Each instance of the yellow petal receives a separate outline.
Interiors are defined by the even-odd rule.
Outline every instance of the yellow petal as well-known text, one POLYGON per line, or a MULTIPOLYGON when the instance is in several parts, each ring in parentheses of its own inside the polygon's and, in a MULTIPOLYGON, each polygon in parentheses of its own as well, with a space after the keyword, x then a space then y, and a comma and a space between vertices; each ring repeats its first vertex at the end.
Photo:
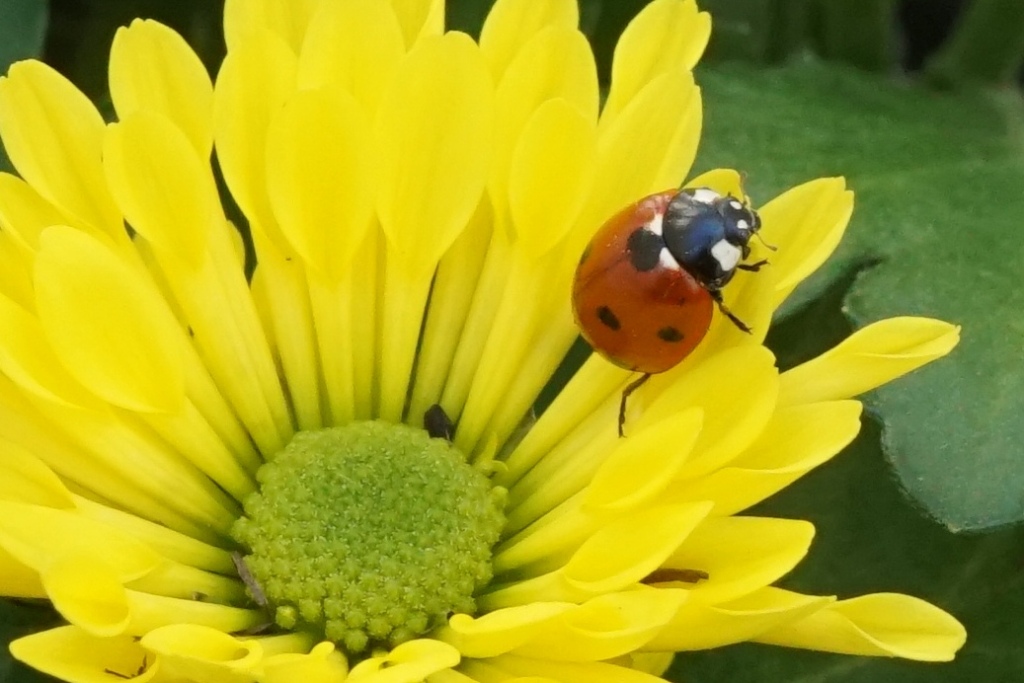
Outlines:
POLYGON ((131 410, 172 413, 181 410, 186 399, 181 330, 158 291, 134 269, 96 239, 79 230, 57 226, 43 233, 35 270, 35 285, 40 322, 57 355, 76 379, 97 395, 114 404, 131 410))
POLYGON ((690 589, 692 600, 708 603, 718 603, 737 598, 773 583, 793 569, 806 554, 814 534, 814 525, 801 520, 743 517, 711 517, 695 528, 662 566, 671 569, 693 569, 707 572, 709 579, 683 586, 690 589))
POLYGON ((577 27, 579 16, 578 3, 574 0, 554 0, 538 3, 527 0, 498 0, 491 8, 483 25, 480 37, 480 47, 496 81, 499 82, 505 70, 534 35, 549 27, 572 29, 577 27))
POLYGON ((509 181, 509 205, 518 245, 532 257, 537 258, 553 247, 568 231, 576 217, 590 188, 593 177, 596 148, 596 130, 594 124, 564 99, 550 100, 539 107, 522 132, 512 162, 509 181))
POLYGON ((54 606, 69 622, 96 636, 109 637, 125 633, 130 617, 127 593, 113 570, 96 556, 70 554, 62 557, 42 571, 42 579, 48 595, 54 606))
POLYGON ((495 152, 490 171, 489 188, 498 209, 498 218, 504 220, 505 197, 508 193, 509 175, 522 131, 542 104, 553 99, 561 99, 580 113, 587 122, 594 123, 597 117, 598 85, 594 56, 586 39, 579 31, 569 27, 553 26, 539 32, 526 43, 509 66, 498 86, 496 95, 495 152))
POLYGON ((456 614, 451 617, 447 626, 443 627, 437 635, 439 639, 456 647, 465 657, 482 658, 492 657, 508 652, 537 637, 551 620, 575 608, 573 604, 557 602, 534 602, 527 604, 491 611, 475 617, 464 614, 456 614))
POLYGON ((292 683, 299 680, 309 683, 343 683, 348 673, 348 666, 344 655, 336 649, 332 642, 320 642, 308 653, 285 653, 272 655, 264 658, 257 677, 258 683, 292 683))
POLYGON ((108 128, 104 143, 104 169, 112 190, 132 227, 159 250, 165 250, 194 268, 201 263, 213 230, 223 230, 225 221, 210 168, 197 152, 183 132, 158 114, 145 110, 138 110, 108 128))
POLYGON ((634 669, 603 662, 568 662, 552 661, 545 658, 532 659, 510 655, 505 655, 486 662, 471 662, 463 667, 472 673, 481 670, 486 673, 477 678, 481 681, 501 680, 493 677, 484 677, 492 671, 508 676, 520 676, 525 678, 512 680, 524 682, 538 677, 542 679, 564 682, 609 683, 664 683, 664 679, 634 669))
MULTIPOLYGON (((295 90, 297 63, 295 55, 279 36, 265 29, 249 35, 237 45, 233 45, 222 65, 216 81, 214 101, 215 135, 218 159, 226 182, 239 206, 257 229, 265 231, 283 249, 286 245, 277 232, 267 193, 265 152, 267 130, 272 118, 295 90)), ((250 1, 228 2, 228 8, 250 1)))
POLYGON ((630 667, 639 671, 651 674, 655 676, 663 676, 671 665, 675 657, 675 653, 669 652, 656 653, 650 652, 639 652, 630 654, 630 667))
POLYGON ((3 454, 0 458, 0 501, 20 502, 61 509, 67 509, 75 507, 71 494, 58 476, 38 458, 23 447, 13 443, 5 443, 2 449, 3 454))
POLYGON ((375 113, 383 92, 388 86, 405 51, 404 39, 401 25, 390 4, 376 0, 355 0, 341 3, 323 2, 310 27, 299 58, 298 69, 298 86, 304 89, 313 89, 329 85, 342 88, 363 105, 365 112, 371 116, 375 113))
POLYGON ((114 507, 110 507, 80 496, 75 496, 74 500, 76 508, 81 515, 116 528, 137 539, 167 559, 191 567, 228 576, 236 572, 234 564, 228 551, 202 542, 186 535, 114 507))
POLYGON ((96 637, 75 626, 64 626, 23 637, 10 643, 11 654, 17 659, 42 672, 71 683, 113 683, 118 680, 131 680, 137 683, 146 683, 156 676, 160 667, 135 638, 126 635, 108 638, 96 637))
POLYGON ((0 546, 0 595, 5 597, 22 598, 37 598, 44 599, 48 597, 38 572, 19 561, 0 546))
POLYGON ((758 438, 774 412, 779 383, 779 376, 771 353, 760 345, 748 344, 715 354, 686 373, 670 374, 652 379, 650 390, 655 391, 670 383, 650 402, 649 407, 644 406, 646 386, 640 389, 630 401, 627 423, 634 432, 642 431, 647 425, 663 420, 690 406, 698 406, 704 410, 703 427, 689 459, 682 469, 680 477, 693 478, 713 471, 735 457, 758 438), (637 420, 630 422, 628 416, 633 408, 643 409, 637 420), (734 389, 742 385, 745 389, 739 395, 734 389))
POLYGON ((859 431, 862 408, 860 402, 848 400, 782 407, 777 410, 762 434, 747 450, 728 465, 705 476, 679 485, 664 497, 669 500, 678 501, 715 500, 714 515, 731 515, 746 509, 785 488, 808 472, 827 461, 853 440, 859 431))
POLYGON ((761 234, 765 241, 778 246, 778 251, 769 255, 772 270, 776 272, 778 279, 774 301, 776 307, 791 293, 796 286, 819 267, 833 252, 841 239, 853 210, 853 193, 845 189, 845 178, 822 178, 794 187, 758 209, 762 222, 761 234))
POLYGON ((409 269, 430 271, 466 224, 476 207, 484 186, 491 143, 493 88, 476 45, 464 34, 453 33, 423 42, 402 64, 383 101, 377 118, 376 151, 381 170, 377 207, 389 245, 409 269))
POLYGON ((350 268, 352 259, 370 227, 373 214, 373 172, 368 124, 357 103, 343 91, 336 92, 304 90, 292 97, 271 123, 267 143, 267 179, 272 207, 283 234, 308 266, 335 282, 350 268))
POLYGON ((406 46, 411 48, 419 41, 428 37, 440 35, 444 29, 444 20, 445 4, 444 0, 391 0, 391 4, 402 28, 406 46))
POLYGON ((621 518, 598 532, 584 543, 562 570, 563 575, 578 588, 596 593, 618 590, 632 583, 637 583, 663 563, 711 510, 711 505, 689 505, 654 508, 621 518))
POLYGON ((201 158, 207 158, 212 150, 213 127, 213 92, 211 80, 203 64, 181 36, 173 30, 153 20, 136 20, 128 27, 119 28, 112 43, 109 70, 110 95, 119 118, 123 119, 134 111, 145 109, 161 114, 174 123, 188 138, 201 158))
POLYGON ((841 601, 831 604, 799 621, 778 627, 759 635, 755 640, 765 643, 848 654, 895 657, 932 662, 950 661, 966 641, 966 630, 955 618, 937 607, 915 597, 899 594, 879 593, 841 601))
POLYGON ((6 78, 0 78, 0 131, 7 154, 18 171, 42 196, 81 223, 121 240, 125 237, 120 213, 107 187, 101 165, 104 122, 93 104, 69 81, 50 67, 34 60, 13 64, 6 78))
POLYGON ((77 382, 61 363, 48 342, 39 321, 4 296, 0 296, 0 327, 6 332, 0 339, 0 369, 23 390, 57 404, 99 408, 101 402, 77 382))
POLYGON ((831 350, 784 373, 781 377, 779 404, 789 405, 847 398, 861 394, 891 381, 949 353, 959 341, 959 327, 939 320, 911 317, 896 317, 877 322, 859 330, 831 350))
POLYGON ((645 85, 662 73, 680 68, 691 71, 703 52, 710 34, 711 20, 707 12, 698 12, 696 3, 692 0, 655 0, 642 9, 624 29, 615 48, 610 91, 602 116, 609 117, 616 115, 645 85))
POLYGON ((699 188, 703 187, 710 188, 722 195, 730 195, 734 197, 741 198, 745 196, 743 189, 743 178, 740 173, 733 169, 721 168, 705 172, 684 183, 683 188, 699 188))
POLYGON ((147 634, 140 640, 141 646, 159 658, 162 674, 173 680, 185 679, 215 683, 240 683, 251 680, 253 670, 262 659, 263 649, 256 640, 241 640, 220 631, 202 626, 182 624, 162 627, 147 634))
POLYGON ((12 232, 20 242, 33 252, 38 250, 39 237, 43 230, 53 225, 70 224, 70 219, 56 207, 44 198, 31 186, 19 177, 6 173, 0 173, 0 225, 6 231, 12 232))
POLYGON ((621 441, 598 469, 585 492, 584 510, 617 511, 635 508, 659 494, 677 475, 695 444, 703 423, 703 410, 698 407, 681 412, 621 441))
POLYGON ((43 572, 62 557, 79 555, 87 557, 91 555, 101 556, 114 571, 121 582, 140 577, 153 570, 162 559, 142 543, 106 525, 83 517, 74 512, 0 500, 0 545, 21 562, 37 571, 43 572))
POLYGON ((126 599, 130 614, 130 621, 126 626, 128 632, 138 635, 143 635, 159 628, 176 624, 190 624, 203 626, 227 633, 242 632, 265 625, 268 619, 265 613, 256 609, 245 609, 192 598, 186 599, 158 595, 137 591, 126 591, 126 599))
POLYGON ((577 246, 568 262, 574 267, 579 253, 598 227, 608 218, 638 199, 654 192, 677 186, 687 174, 696 152, 701 128, 701 96, 689 71, 676 70, 661 74, 645 86, 616 117, 608 122, 602 121, 599 130, 598 169, 591 196, 574 233, 577 246))
POLYGON ((450 645, 437 640, 421 639, 403 643, 384 655, 369 658, 352 667, 348 680, 353 682, 364 681, 368 683, 417 683, 435 672, 456 666, 461 659, 459 651, 450 645))
POLYGON ((229 50, 235 49, 237 45, 250 37, 253 32, 272 31, 297 54, 321 0, 226 0, 224 12, 224 27, 225 39, 229 50))
POLYGON ((835 598, 802 595, 775 588, 768 587, 727 603, 709 605, 696 601, 691 601, 682 605, 663 630, 645 645, 645 649, 651 651, 675 651, 708 649, 749 640, 779 625, 794 622, 820 610, 835 598))

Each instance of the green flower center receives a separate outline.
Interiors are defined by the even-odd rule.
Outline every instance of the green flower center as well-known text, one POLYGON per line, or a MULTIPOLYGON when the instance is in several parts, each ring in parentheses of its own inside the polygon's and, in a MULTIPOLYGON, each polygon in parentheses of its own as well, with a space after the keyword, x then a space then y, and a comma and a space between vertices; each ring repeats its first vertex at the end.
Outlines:
POLYGON ((377 646, 392 647, 443 624, 451 613, 475 613, 474 593, 492 578, 491 550, 503 527, 504 490, 495 488, 448 441, 431 438, 422 430, 377 421, 297 434, 285 449, 258 471, 259 490, 244 500, 245 515, 234 524, 233 537, 250 550, 244 561, 280 628, 305 630, 335 642, 352 655, 377 646))

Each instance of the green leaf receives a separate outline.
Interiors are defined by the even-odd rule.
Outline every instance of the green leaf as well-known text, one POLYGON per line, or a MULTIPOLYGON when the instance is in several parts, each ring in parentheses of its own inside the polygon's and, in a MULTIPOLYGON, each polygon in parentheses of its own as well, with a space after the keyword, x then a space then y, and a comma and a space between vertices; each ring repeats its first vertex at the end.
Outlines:
MULTIPOLYGON (((956 535, 922 515, 895 486, 881 448, 879 423, 867 420, 857 440, 837 458, 746 514, 811 520, 817 532, 810 554, 781 585, 799 592, 845 598, 872 592, 904 592, 930 601, 956 616, 967 628, 968 642, 952 664, 934 664, 813 652, 746 643, 712 651, 679 654, 668 678, 689 683, 762 683, 767 681, 819 683, 974 683, 978 681, 1017 681, 1024 666, 1024 621, 1018 617, 1024 600, 1024 528, 1007 529, 982 535, 956 535)), ((847 272, 828 292, 774 327, 767 342, 778 354, 782 367, 789 367, 820 353, 851 331, 838 307, 853 277, 847 272), (813 325, 822 335, 806 334, 813 325)))
MULTIPOLYGON (((853 220, 837 256, 798 293, 789 311, 814 297, 842 274, 862 268, 845 302, 848 315, 859 326, 897 314, 931 316, 963 325, 963 341, 951 356, 875 392, 868 402, 884 419, 886 454, 907 491, 932 515, 952 529, 983 529, 1024 519, 1024 419, 1024 366, 1020 363, 1024 321, 1024 290, 1018 284, 1024 249, 1017 225, 1024 212, 1024 160, 1021 151, 1024 111, 1016 95, 934 93, 903 83, 812 62, 769 71, 737 66, 702 69, 697 75, 705 97, 705 134, 699 167, 734 166, 748 173, 751 194, 763 201, 787 187, 819 176, 845 175, 858 198, 853 220)), ((816 334, 813 320, 806 333, 816 334)))
POLYGON ((20 637, 57 626, 61 621, 48 603, 6 600, 0 599, 0 674, 0 681, 7 683, 45 683, 53 679, 30 668, 13 659, 7 646, 10 642, 20 637))
MULTIPOLYGON (((0 4, 0 74, 5 74, 11 64, 16 61, 39 56, 42 50, 48 18, 48 0, 3 0, 0 4)), ((0 144, 0 170, 11 170, 9 161, 0 144)))

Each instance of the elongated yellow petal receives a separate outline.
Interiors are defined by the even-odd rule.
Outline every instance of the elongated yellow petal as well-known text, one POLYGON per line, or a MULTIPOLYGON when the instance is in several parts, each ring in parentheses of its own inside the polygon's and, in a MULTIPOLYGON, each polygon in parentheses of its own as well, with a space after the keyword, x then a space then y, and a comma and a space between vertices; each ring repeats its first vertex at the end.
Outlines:
POLYGON ((195 568, 228 576, 236 572, 234 564, 228 551, 202 542, 186 535, 119 509, 101 504, 80 496, 74 496, 74 504, 80 514, 96 521, 113 526, 139 540, 167 559, 195 568))
POLYGON ((24 390, 42 398, 59 404, 93 408, 98 408, 100 403, 98 399, 79 384, 63 366, 53 351, 37 319, 5 297, 0 296, 0 327, 6 331, 0 339, 0 370, 24 390))
POLYGON ((518 247, 535 259, 553 247, 568 232, 589 192, 594 173, 596 149, 596 130, 593 122, 565 100, 550 100, 539 107, 522 132, 512 160, 509 182, 509 206, 518 247))
POLYGON ((368 121, 353 98, 343 91, 303 90, 292 97, 271 123, 267 143, 267 179, 272 207, 283 234, 307 265, 332 281, 336 281, 350 268, 352 259, 364 240, 373 216, 373 171, 368 121))
POLYGON ((0 596, 18 598, 46 598, 47 594, 38 572, 19 561, 0 546, 0 588, 0 596))
POLYGON ((959 341, 959 327, 939 320, 911 317, 896 317, 877 322, 859 330, 841 343, 827 352, 784 373, 781 377, 779 404, 788 405, 853 397, 893 380, 949 353, 959 341))
POLYGON ((406 642, 396 647, 385 655, 372 657, 361 662, 352 668, 348 680, 353 682, 362 681, 369 683, 417 683, 435 672, 456 666, 461 658, 459 651, 450 645, 436 640, 422 639, 406 642))
POLYGON ((584 510, 616 511, 634 508, 656 496, 677 476, 697 439, 703 424, 703 409, 693 408, 656 423, 621 442, 597 470, 584 495, 584 510))
POLYGON ((72 224, 72 219, 43 197, 34 188, 19 177, 6 173, 0 173, 0 225, 5 231, 9 231, 32 252, 38 249, 39 237, 44 230, 53 225, 72 224))
POLYGON ((646 652, 636 652, 629 655, 629 667, 641 672, 648 673, 657 676, 663 676, 671 665, 675 657, 675 653, 669 652, 658 653, 646 652))
POLYGON ((438 638, 455 646, 465 657, 480 658, 492 657, 508 652, 537 637, 548 622, 577 607, 571 603, 551 602, 534 602, 528 604, 491 611, 474 618, 463 613, 451 616, 447 625, 438 632, 438 638))
POLYGON ((562 662, 539 658, 534 659, 510 655, 504 655, 485 662, 468 662, 463 668, 472 673, 481 672, 477 680, 490 681, 495 680, 495 673, 506 676, 521 676, 523 679, 513 679, 524 683, 537 677, 559 681, 585 681, 589 683, 663 683, 663 679, 634 669, 603 662, 562 662))
POLYGON ((348 664, 343 654, 335 649, 334 643, 322 642, 315 645, 309 653, 286 653, 271 655, 264 658, 257 676, 258 683, 292 683, 299 680, 309 683, 343 683, 348 674, 348 664))
POLYGON ((578 110, 585 120, 592 124, 597 119, 598 91, 597 73, 593 54, 585 37, 575 27, 551 26, 539 32, 526 43, 508 67, 499 83, 496 95, 496 118, 494 159, 490 169, 489 188, 496 205, 498 221, 503 221, 510 174, 522 131, 541 105, 552 99, 561 99, 578 110))
POLYGON ((130 620, 126 627, 128 632, 138 635, 143 635, 156 629, 175 624, 191 624, 203 626, 227 633, 243 632, 266 624, 267 616, 258 609, 247 609, 209 602, 193 598, 185 599, 149 594, 150 593, 128 590, 126 594, 126 602, 129 608, 130 620))
POLYGON ((224 230, 225 221, 211 171, 182 131, 160 115, 147 110, 137 110, 108 128, 104 144, 104 169, 112 190, 131 225, 159 250, 164 250, 194 268, 202 262, 213 230, 224 230))
POLYGON ((41 460, 24 448, 16 444, 10 443, 3 445, 0 461, 0 501, 20 502, 61 509, 69 509, 75 507, 75 503, 65 484, 41 460))
POLYGON ((133 410, 171 413, 182 409, 185 398, 185 385, 181 331, 158 291, 133 268, 93 237, 72 228, 52 227, 43 234, 35 269, 35 285, 40 323, 59 358, 80 383, 111 403, 133 410))
POLYGON ((692 600, 708 603, 718 603, 737 598, 773 583, 791 570, 806 555, 814 534, 814 525, 802 520, 777 519, 750 517, 711 517, 695 528, 665 563, 663 567, 671 569, 698 569, 709 574, 709 579, 689 585, 692 600))
POLYGON ((0 78, 0 131, 6 152, 17 170, 42 196, 81 223, 123 241, 125 237, 120 213, 107 187, 101 167, 103 132, 103 120, 93 104, 69 81, 50 67, 34 60, 13 64, 6 78, 0 78))
POLYGON ((682 605, 663 630, 645 645, 645 649, 652 651, 676 651, 708 649, 749 640, 782 624, 792 623, 820 610, 835 599, 828 597, 806 596, 771 587, 765 588, 733 601, 716 605, 708 605, 694 600, 682 605))
POLYGON ((411 48, 421 40, 430 37, 440 35, 444 29, 445 0, 389 0, 401 25, 407 48, 411 48))
POLYGON ((677 186, 686 175, 695 155, 701 127, 701 96, 689 71, 677 69, 660 75, 648 83, 615 118, 601 124, 599 131, 598 169, 591 196, 574 232, 575 246, 566 264, 573 268, 584 245, 605 220, 638 199, 653 192, 677 186))
POLYGON ((380 416, 393 420, 400 420, 431 276, 438 260, 465 227, 477 205, 484 188, 492 134, 493 88, 476 45, 464 34, 453 33, 423 41, 404 61, 378 112, 375 140, 380 168, 377 211, 389 244, 384 289, 383 338, 388 340, 380 353, 380 416), (436 111, 436 116, 422 117, 420 111, 436 111))
POLYGON ((381 172, 377 208, 390 247, 401 260, 400 265, 411 270, 430 271, 463 228, 476 207, 484 185, 492 137, 493 88, 476 45, 464 34, 453 33, 424 42, 403 62, 382 103, 378 116, 375 143, 381 172), (425 111, 434 112, 427 118, 420 114, 425 111))
POLYGON ((343 88, 363 106, 366 113, 373 117, 383 93, 387 88, 405 51, 402 27, 391 5, 377 0, 356 0, 340 3, 324 2, 311 25, 299 57, 298 70, 298 84, 300 88, 312 89, 330 85, 343 88))
MULTIPOLYGON (((640 432, 649 424, 663 420, 689 406, 699 406, 704 412, 703 426, 696 445, 681 473, 682 478, 692 478, 713 471, 737 455, 758 437, 771 417, 775 407, 779 381, 772 354, 765 347, 749 344, 715 354, 668 386, 640 414, 631 428, 640 432), (744 392, 737 394, 735 386, 744 386, 744 392)), ((631 407, 641 408, 646 387, 635 393, 638 400, 631 400, 631 407)), ((661 389, 659 378, 650 383, 652 391, 661 389)))
POLYGON ((667 560, 711 510, 711 504, 656 507, 626 516, 600 530, 584 543, 561 571, 562 575, 579 589, 596 593, 618 590, 640 581, 667 560))
POLYGON ((62 557, 79 555, 84 556, 96 555, 102 557, 122 582, 142 576, 156 567, 162 559, 142 543, 106 525, 85 518, 73 512, 8 501, 0 501, 0 545, 21 562, 37 571, 45 571, 62 557))
MULTIPOLYGON (((266 135, 271 119, 296 89, 297 58, 280 37, 265 29, 245 36, 245 40, 233 45, 221 67, 216 80, 214 100, 215 136, 218 159, 226 182, 239 206, 259 231, 266 231, 281 250, 288 246, 277 232, 267 193, 266 174, 266 135)), ((228 8, 248 1, 238 3, 228 2, 228 8)))
POLYGON ((162 674, 174 679, 196 680, 213 683, 238 683, 252 677, 252 672, 262 659, 263 649, 256 640, 241 640, 218 630, 202 626, 181 624, 162 627, 147 634, 139 641, 143 648, 159 658, 162 674))
POLYGON ((715 500, 714 515, 731 515, 746 509, 776 493, 837 454, 854 439, 860 429, 861 402, 848 400, 782 407, 778 409, 760 437, 747 450, 728 465, 705 476, 680 484, 664 497, 669 500, 680 501, 715 500))
POLYGON ((772 200, 759 209, 762 222, 761 234, 766 242, 780 246, 778 250, 769 256, 772 270, 776 272, 778 279, 774 303, 776 307, 790 294, 797 285, 813 272, 830 256, 841 240, 853 210, 853 193, 845 189, 845 178, 822 178, 795 187, 772 200))
POLYGON ((539 3, 528 0, 498 0, 491 8, 483 25, 480 37, 480 46, 495 79, 499 83, 505 70, 534 35, 549 27, 576 29, 579 18, 578 3, 574 0, 555 0, 539 3))
POLYGON ((10 651, 15 658, 38 670, 71 683, 111 683, 115 679, 129 680, 139 683, 145 683, 154 679, 160 667, 139 643, 137 639, 127 635, 107 638, 95 636, 75 626, 64 626, 23 637, 10 643, 10 651))
POLYGON ((233 50, 240 43, 245 41, 253 32, 272 31, 291 48, 294 53, 298 53, 312 19, 322 0, 227 0, 225 4, 224 17, 224 33, 229 50, 233 50))
POLYGON ((758 642, 857 655, 898 657, 931 662, 951 661, 966 641, 966 630, 957 620, 939 608, 912 596, 889 593, 879 593, 836 602, 796 622, 774 628, 755 638, 758 642))
POLYGON ((113 569, 105 565, 101 557, 76 554, 70 554, 61 557, 42 572, 42 579, 48 595, 54 606, 69 622, 95 636, 108 637, 119 635, 126 632, 130 617, 127 594, 113 569))
POLYGON ((145 109, 161 114, 174 123, 188 138, 201 158, 207 158, 212 150, 213 134, 213 90, 210 78, 203 64, 181 36, 173 30, 153 20, 134 20, 130 26, 119 28, 112 43, 109 70, 110 94, 119 118, 123 119, 134 111, 145 109))
POLYGON ((707 12, 698 12, 696 3, 692 0, 655 0, 642 9, 623 31, 616 45, 612 69, 611 89, 601 117, 614 117, 648 83, 662 73, 680 68, 691 71, 704 51, 710 34, 711 20, 707 12))

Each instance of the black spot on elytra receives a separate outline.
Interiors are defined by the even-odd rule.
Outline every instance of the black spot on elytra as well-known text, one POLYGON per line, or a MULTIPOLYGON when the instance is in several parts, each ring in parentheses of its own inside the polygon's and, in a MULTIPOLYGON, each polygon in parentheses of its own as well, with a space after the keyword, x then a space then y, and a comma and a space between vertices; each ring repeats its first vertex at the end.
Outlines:
POLYGON ((660 236, 644 228, 638 228, 631 233, 627 241, 627 248, 631 264, 637 271, 644 272, 654 269, 659 263, 661 250, 665 246, 664 241, 660 236))
POLYGON ((615 331, 620 330, 621 324, 618 318, 610 308, 606 306, 602 306, 597 309, 597 316, 601 323, 607 327, 615 331))
POLYGON ((683 340, 683 335, 676 327, 668 326, 658 330, 657 335, 660 339, 666 342, 673 343, 679 342, 683 340))

